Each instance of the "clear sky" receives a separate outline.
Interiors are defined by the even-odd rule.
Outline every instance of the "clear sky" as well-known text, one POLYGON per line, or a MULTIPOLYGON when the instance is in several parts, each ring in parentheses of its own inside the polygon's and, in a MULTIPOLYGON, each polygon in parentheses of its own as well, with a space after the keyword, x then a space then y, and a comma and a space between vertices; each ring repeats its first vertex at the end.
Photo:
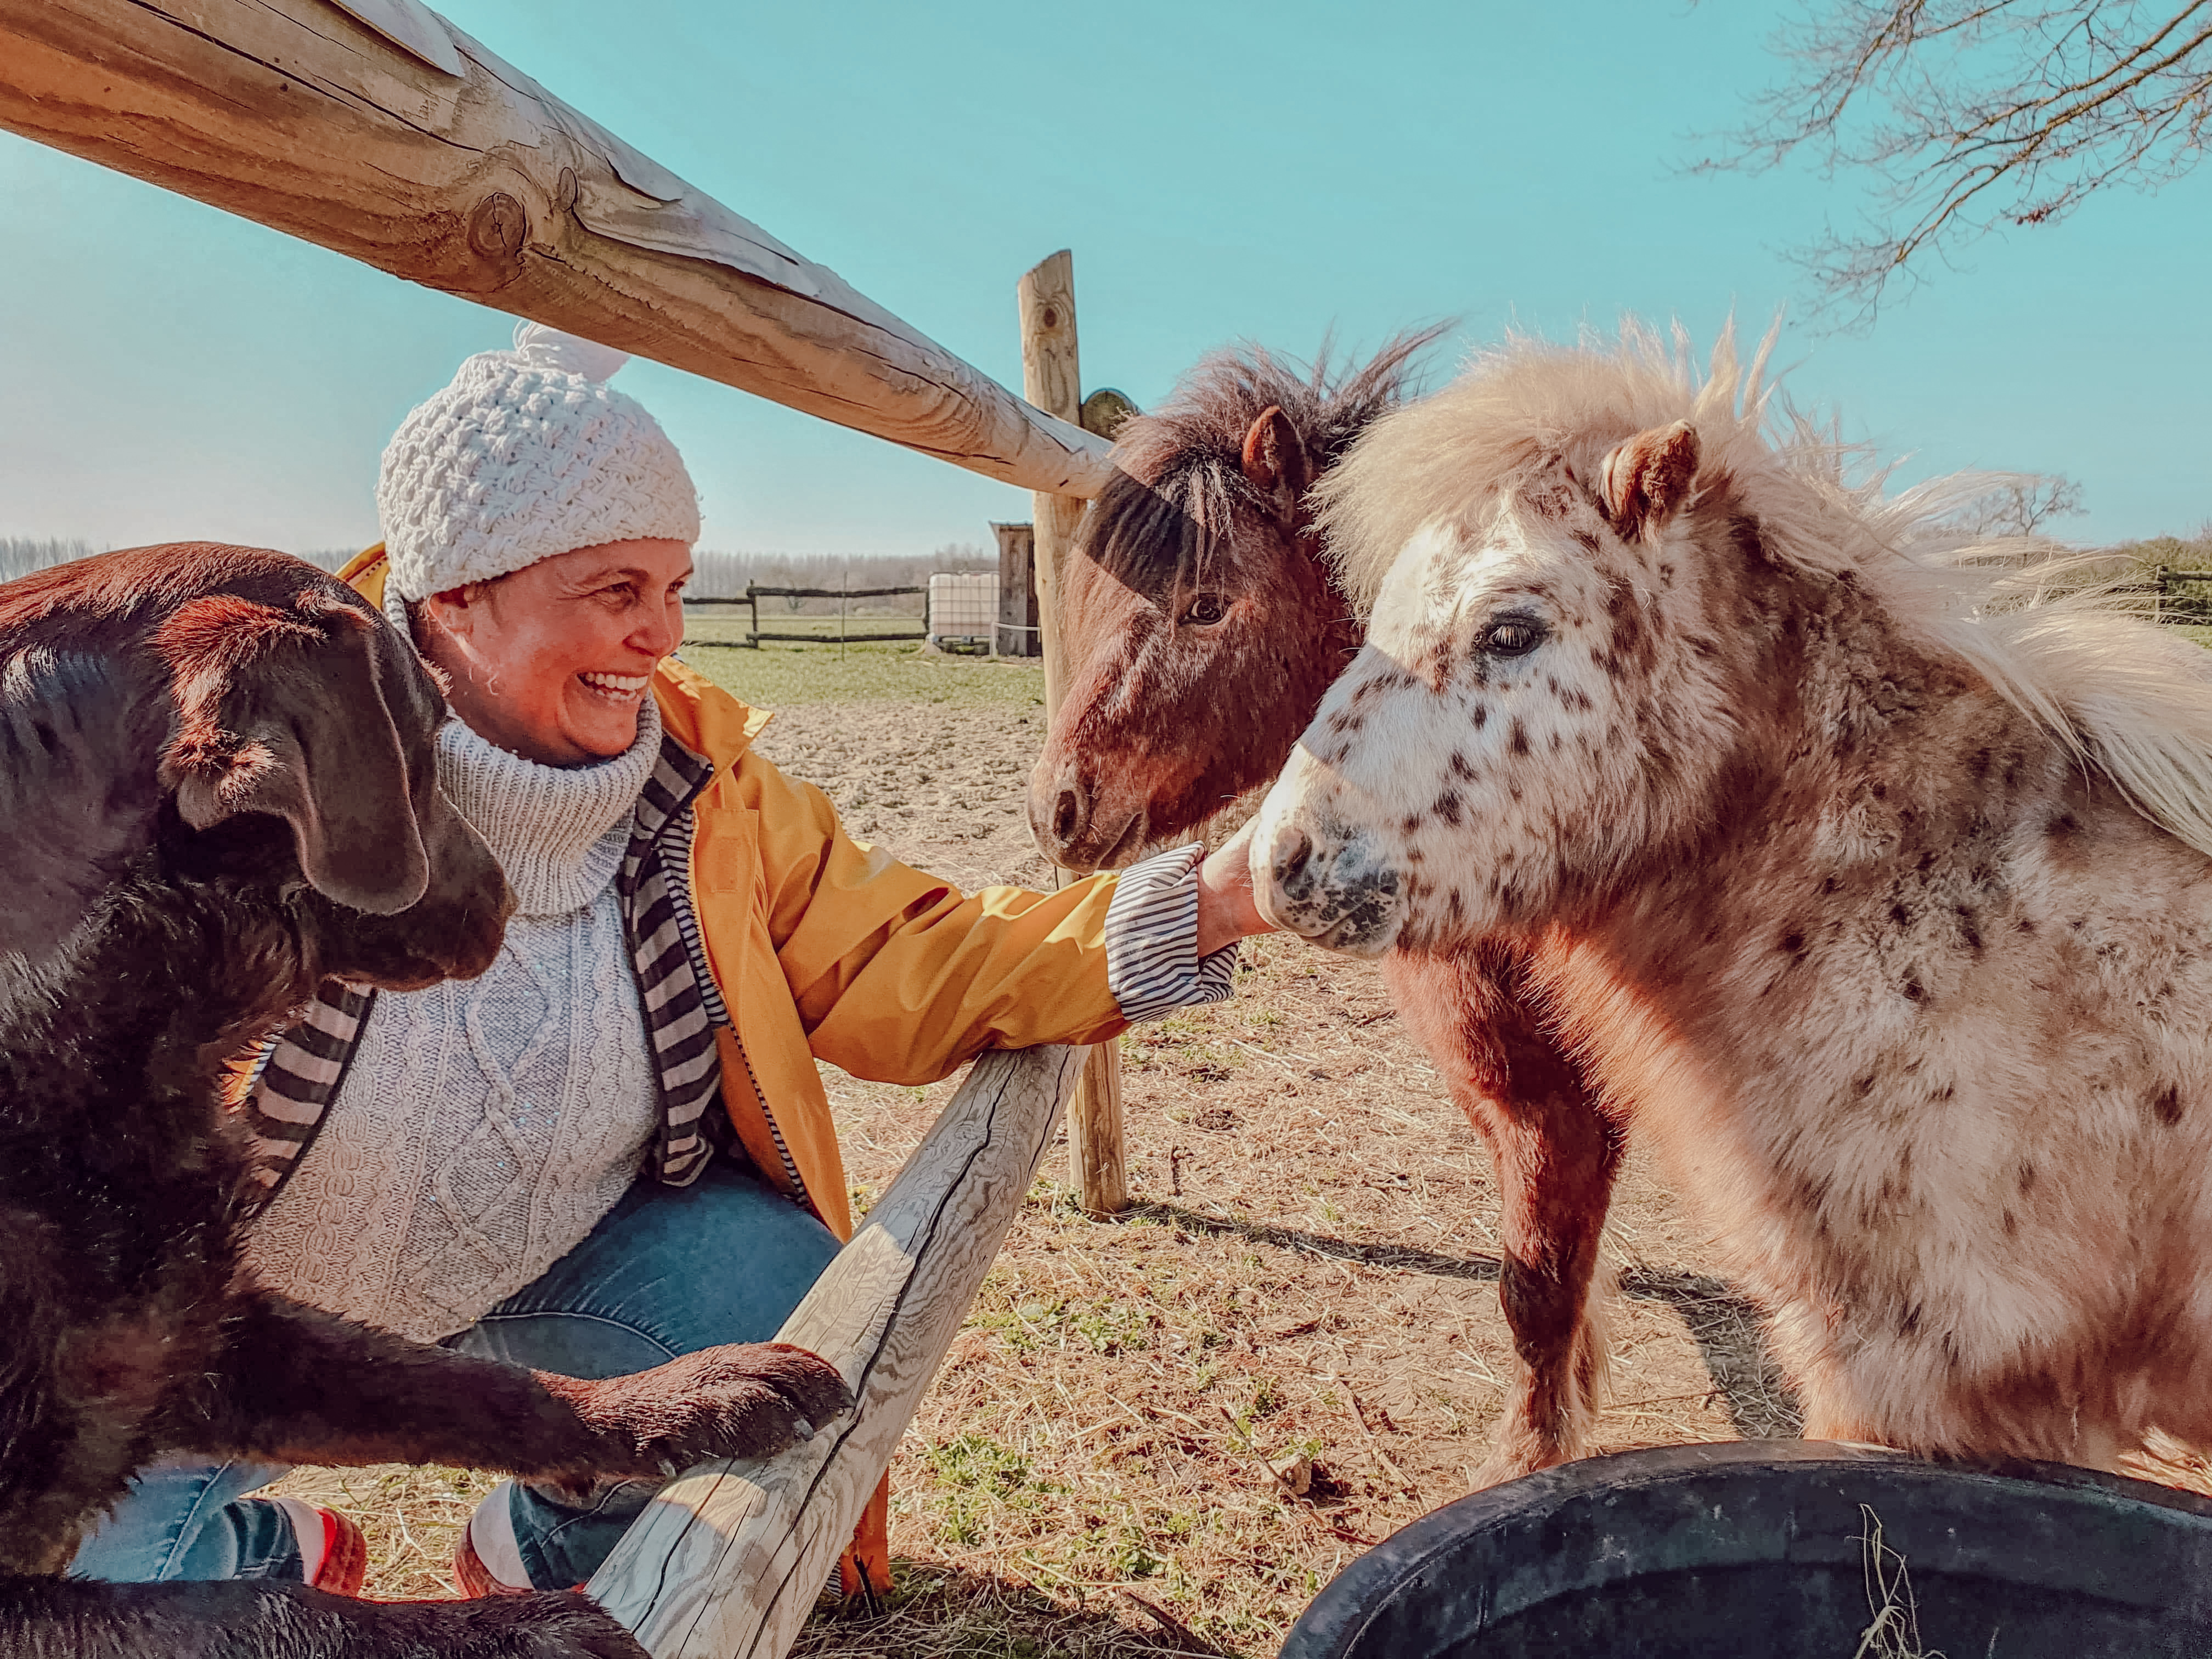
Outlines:
MULTIPOLYGON (((1202 350, 1239 337, 1308 356, 1326 332, 1366 349, 1406 325, 1462 319, 1437 366, 1513 325, 1558 335, 1629 312, 1685 321, 1702 344, 1731 311, 1757 332, 1779 307, 1809 308, 1785 250, 1826 222, 1851 222, 1856 195, 1814 175, 1688 177, 1682 167, 1778 70, 1765 53, 1775 0, 1324 4, 1151 0, 1073 5, 445 0, 444 15, 565 99, 1004 382, 1019 386, 1013 283, 1028 264, 1062 245, 1074 251, 1085 380, 1155 402, 1202 350)), ((511 320, 3 134, 0 142, 0 535, 78 537, 113 544, 200 536, 307 550, 373 541, 375 460, 394 425, 471 351, 505 343, 511 320)), ((2099 541, 2191 529, 2212 515, 2212 168, 2153 195, 2100 199, 2063 226, 1984 241, 1860 338, 1785 329, 1794 395, 1842 411, 1846 432, 1911 458, 1905 476, 1972 465, 2067 473, 2084 483, 2089 514, 2062 532, 2099 541)), ((1029 516, 1025 494, 642 361, 617 381, 653 409, 685 453, 703 495, 708 547, 860 556, 988 540, 988 520, 1029 516)))

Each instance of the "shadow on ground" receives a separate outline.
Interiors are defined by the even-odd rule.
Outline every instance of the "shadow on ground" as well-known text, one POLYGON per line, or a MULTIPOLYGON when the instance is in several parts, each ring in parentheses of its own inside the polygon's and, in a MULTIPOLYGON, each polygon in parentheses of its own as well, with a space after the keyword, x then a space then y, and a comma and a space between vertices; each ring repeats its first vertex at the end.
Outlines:
POLYGON ((991 1575, 894 1559, 894 1591, 881 1601, 826 1595, 790 1652, 793 1659, 871 1659, 885 1651, 993 1659, 1144 1659, 1149 1656, 1205 1656, 1231 1659, 1242 1650, 1217 1645, 1151 1599, 1126 1587, 1092 1591, 1073 1609, 1030 1586, 991 1575))
MULTIPOLYGON (((1621 1275, 1620 1287, 1626 1296, 1670 1304, 1684 1320, 1735 1429, 1746 1439, 1795 1437, 1802 1432, 1802 1413, 1793 1392, 1764 1343, 1758 1309, 1716 1278, 1675 1269, 1635 1268, 1621 1275)), ((1235 1236, 1279 1249, 1354 1262, 1380 1269, 1492 1283, 1501 1275, 1498 1259, 1485 1255, 1458 1256, 1397 1244, 1366 1244, 1263 1223, 1211 1215, 1171 1204, 1148 1201, 1133 1206, 1125 1214, 1179 1226, 1187 1231, 1235 1236)))

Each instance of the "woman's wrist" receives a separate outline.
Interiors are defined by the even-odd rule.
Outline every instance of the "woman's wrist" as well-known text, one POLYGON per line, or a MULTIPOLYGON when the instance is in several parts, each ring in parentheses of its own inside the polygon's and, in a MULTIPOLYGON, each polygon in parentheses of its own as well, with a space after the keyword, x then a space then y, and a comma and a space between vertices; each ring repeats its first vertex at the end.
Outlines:
POLYGON ((1246 937, 1273 930, 1273 925, 1258 913, 1249 865, 1249 849, 1253 824, 1249 822, 1203 861, 1198 872, 1197 953, 1201 960, 1246 937))

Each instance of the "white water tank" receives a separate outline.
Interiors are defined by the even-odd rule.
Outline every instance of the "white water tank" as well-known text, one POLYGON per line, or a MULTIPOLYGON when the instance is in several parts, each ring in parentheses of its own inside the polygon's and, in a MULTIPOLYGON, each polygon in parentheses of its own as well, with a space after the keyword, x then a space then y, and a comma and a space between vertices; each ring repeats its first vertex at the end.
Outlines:
POLYGON ((938 646, 989 647, 997 624, 999 578, 994 572, 970 574, 935 573, 929 579, 929 641, 938 646))

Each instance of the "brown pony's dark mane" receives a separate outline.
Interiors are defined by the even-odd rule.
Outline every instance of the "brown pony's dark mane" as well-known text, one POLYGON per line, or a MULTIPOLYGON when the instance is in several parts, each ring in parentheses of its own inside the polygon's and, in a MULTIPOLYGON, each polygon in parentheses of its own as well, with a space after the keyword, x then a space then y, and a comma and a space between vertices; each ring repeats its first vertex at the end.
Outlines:
POLYGON ((1159 410, 1130 417, 1115 436, 1115 471, 1084 523, 1079 550, 1133 589, 1153 593, 1176 583, 1201 581, 1214 558, 1229 546, 1237 505, 1264 512, 1269 505, 1242 471, 1243 446, 1255 420, 1271 406, 1279 407, 1299 435, 1316 477, 1334 464, 1364 430, 1407 396, 1412 358, 1448 331, 1449 323, 1400 334, 1364 366, 1349 372, 1330 363, 1327 341, 1310 368, 1249 343, 1212 352, 1187 374, 1159 410))

